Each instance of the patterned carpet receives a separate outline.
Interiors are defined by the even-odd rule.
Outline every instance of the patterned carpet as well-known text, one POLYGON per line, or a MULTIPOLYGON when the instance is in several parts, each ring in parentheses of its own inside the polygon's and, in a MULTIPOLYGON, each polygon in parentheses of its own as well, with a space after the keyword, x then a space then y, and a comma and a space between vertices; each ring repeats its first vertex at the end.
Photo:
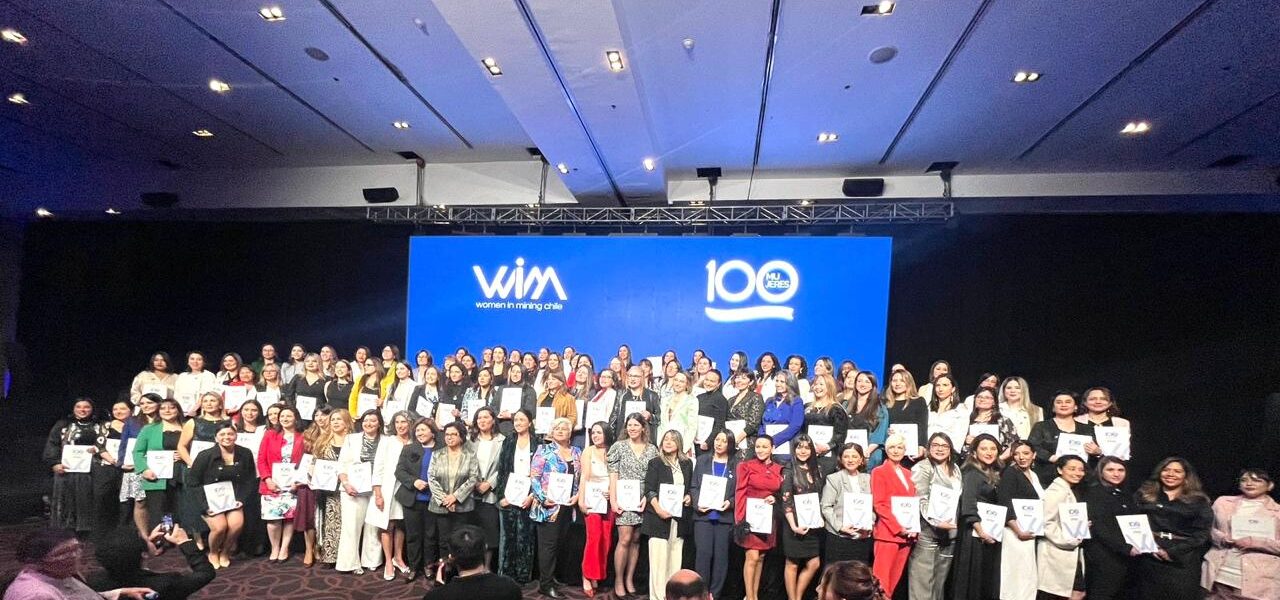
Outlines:
MULTIPOLYGON (((282 565, 257 558, 234 562, 229 568, 218 570, 216 579, 191 598, 206 599, 257 598, 262 599, 305 598, 309 600, 363 600, 367 599, 404 600, 421 598, 428 589, 423 579, 406 585, 404 576, 397 574, 397 579, 389 582, 382 580, 381 570, 360 576, 338 573, 330 567, 317 564, 309 569, 301 564, 301 555, 297 554, 289 562, 282 565)), ((13 557, 14 548, 18 540, 35 526, 27 524, 0 528, 0 571, 9 576, 19 568, 13 557)), ((172 550, 164 555, 146 560, 146 567, 155 571, 181 571, 187 568, 181 554, 172 550)), ((586 598, 577 586, 561 588, 564 597, 576 600, 586 598)), ((98 568, 92 557, 92 546, 86 543, 85 570, 87 574, 98 568)), ((542 598, 534 583, 525 588, 524 597, 530 599, 542 598)))

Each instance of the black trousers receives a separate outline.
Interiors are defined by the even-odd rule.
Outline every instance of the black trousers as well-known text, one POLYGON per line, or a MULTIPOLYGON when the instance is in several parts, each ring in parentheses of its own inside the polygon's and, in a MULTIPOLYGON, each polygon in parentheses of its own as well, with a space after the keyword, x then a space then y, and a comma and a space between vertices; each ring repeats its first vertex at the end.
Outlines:
MULTIPOLYGON (((439 540, 437 515, 430 513, 427 508, 429 503, 425 501, 416 501, 413 506, 404 508, 404 514, 403 525, 405 529, 405 538, 407 566, 414 572, 418 572, 436 561, 439 557, 439 540)), ((426 574, 433 577, 434 573, 426 574)))
POLYGON ((851 539, 828 533, 825 539, 826 545, 823 563, 828 564, 839 561, 850 560, 855 560, 870 564, 873 545, 872 538, 851 539))
POLYGON ((174 514, 178 511, 179 503, 179 488, 170 482, 164 490, 145 490, 149 529, 153 529, 160 524, 162 517, 166 514, 173 516, 176 520, 180 519, 180 515, 174 514))
POLYGON ((1129 567, 1132 561, 1129 557, 1117 554, 1101 546, 1097 542, 1089 541, 1085 543, 1086 580, 1087 596, 1090 600, 1112 600, 1129 597, 1127 588, 1129 567))
POLYGON ((113 466, 101 465, 94 465, 91 473, 96 515, 95 521, 98 532, 109 532, 121 525, 132 521, 132 501, 128 505, 127 512, 118 499, 123 478, 121 470, 113 466), (121 514, 127 513, 127 518, 121 514))
POLYGON ((562 507, 555 521, 536 523, 537 541, 537 549, 540 587, 544 589, 554 587, 557 561, 557 554, 563 546, 563 541, 569 529, 571 519, 569 513, 570 507, 562 507))

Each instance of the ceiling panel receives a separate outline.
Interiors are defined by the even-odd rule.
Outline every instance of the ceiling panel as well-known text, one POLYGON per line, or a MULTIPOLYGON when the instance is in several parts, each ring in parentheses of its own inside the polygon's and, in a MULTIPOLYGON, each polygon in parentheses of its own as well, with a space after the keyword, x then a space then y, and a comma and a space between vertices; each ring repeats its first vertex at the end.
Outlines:
POLYGON ((887 162, 897 172, 920 173, 933 161, 959 160, 963 172, 1005 172, 1016 166, 1015 158, 1193 10, 1202 0, 1164 0, 1160 2, 1063 2, 1053 3, 1003 2, 988 10, 887 162), (1013 84, 1012 77, 1018 71, 1041 72, 1042 79, 1032 84, 1013 84))
MULTIPOLYGON (((1073 170, 1104 169, 1120 166, 1123 170, 1171 169, 1180 165, 1169 159, 1169 153, 1280 90, 1280 2, 1219 1, 1209 7, 1168 42, 1047 139, 1023 161, 1043 169, 1073 170), (1138 137, 1122 136, 1119 131, 1128 121, 1150 120, 1152 132, 1138 137)), ((1244 140, 1253 140, 1251 132, 1241 132, 1244 140)))
POLYGON ((1242 155, 1247 158, 1234 168, 1265 168, 1280 169, 1280 95, 1275 95, 1255 108, 1234 117, 1202 136, 1188 141, 1168 155, 1176 165, 1190 169, 1205 167, 1229 155, 1242 155))
POLYGON ((760 161, 761 170, 807 171, 841 173, 872 171, 950 51, 981 5, 981 0, 949 0, 945 2, 899 2, 890 16, 860 16, 862 3, 843 0, 808 0, 801 2, 783 2, 760 161), (898 48, 897 57, 885 64, 873 64, 867 59, 872 50, 886 45, 898 48), (816 143, 819 132, 838 132, 839 141, 831 144, 816 143))

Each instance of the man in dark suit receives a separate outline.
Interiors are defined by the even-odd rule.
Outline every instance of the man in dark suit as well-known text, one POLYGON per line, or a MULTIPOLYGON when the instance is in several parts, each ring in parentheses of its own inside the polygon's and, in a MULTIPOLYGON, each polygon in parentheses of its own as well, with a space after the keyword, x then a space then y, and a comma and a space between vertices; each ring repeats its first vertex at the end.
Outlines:
POLYGON ((651 443, 657 443, 657 434, 661 416, 661 406, 660 397, 656 392, 645 387, 645 377, 639 366, 633 365, 627 370, 626 389, 618 394, 615 403, 613 428, 615 436, 619 439, 625 439, 625 423, 628 415, 626 410, 627 402, 643 402, 645 409, 640 413, 645 419, 648 424, 651 443))

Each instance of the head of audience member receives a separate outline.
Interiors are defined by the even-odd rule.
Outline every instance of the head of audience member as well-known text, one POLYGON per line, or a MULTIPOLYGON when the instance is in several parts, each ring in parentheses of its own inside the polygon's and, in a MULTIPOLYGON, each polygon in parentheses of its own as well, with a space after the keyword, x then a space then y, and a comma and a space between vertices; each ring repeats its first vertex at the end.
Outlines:
POLYGON ((460 573, 484 569, 487 549, 484 533, 480 528, 473 525, 462 525, 451 532, 447 541, 449 559, 460 573))
POLYGON ((82 547, 74 532, 57 528, 46 528, 33 531, 20 539, 15 550, 15 558, 18 562, 52 578, 60 579, 75 576, 79 573, 82 547))
POLYGON ((695 571, 688 569, 680 569, 671 576, 666 584, 665 591, 665 597, 669 600, 711 600, 711 594, 702 578, 695 571))
POLYGON ((869 565, 860 561, 851 560, 834 562, 826 567, 816 589, 818 600, 887 600, 887 596, 869 565))

